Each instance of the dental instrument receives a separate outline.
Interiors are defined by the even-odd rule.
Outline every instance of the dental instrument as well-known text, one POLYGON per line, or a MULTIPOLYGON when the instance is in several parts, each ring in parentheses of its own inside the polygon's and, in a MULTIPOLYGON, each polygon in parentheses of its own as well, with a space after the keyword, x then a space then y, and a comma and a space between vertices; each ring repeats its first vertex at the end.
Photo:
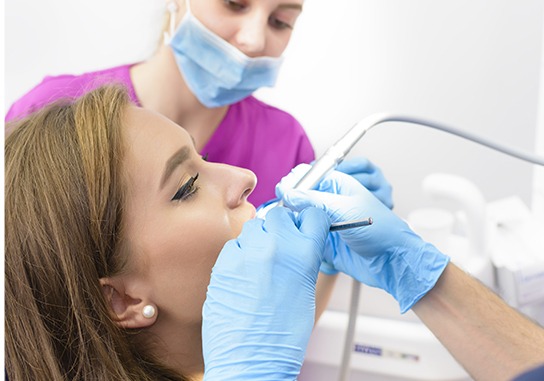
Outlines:
MULTIPOLYGON (((439 123, 416 117, 384 113, 382 114, 374 114, 358 122, 342 137, 334 144, 313 164, 311 168, 295 185, 293 189, 310 190, 324 177, 341 163, 355 145, 370 129, 379 124, 387 122, 402 122, 420 125, 440 130, 463 138, 511 156, 535 164, 544 166, 544 158, 496 143, 468 132, 464 131, 439 123)), ((349 364, 353 345, 353 338, 355 330, 355 324, 358 308, 360 283, 354 280, 353 284, 348 326, 340 370, 339 380, 344 381, 348 379, 349 364)), ((263 208, 261 215, 266 214, 267 208, 263 208)), ((282 205, 281 200, 277 205, 282 205)))
POLYGON ((348 221, 344 222, 339 222, 331 224, 329 231, 333 232, 334 231, 344 230, 349 229, 371 225, 374 222, 370 216, 369 218, 357 220, 348 221))
POLYGON ((402 115, 388 114, 376 114, 363 119, 357 123, 341 138, 326 151, 323 156, 316 161, 306 175, 295 185, 294 189, 309 190, 314 186, 330 171, 334 169, 340 164, 355 145, 370 129, 379 124, 387 122, 402 122, 420 125, 440 130, 466 139, 514 157, 536 164, 544 166, 544 158, 505 146, 488 140, 471 133, 464 131, 439 123, 420 118, 402 115))

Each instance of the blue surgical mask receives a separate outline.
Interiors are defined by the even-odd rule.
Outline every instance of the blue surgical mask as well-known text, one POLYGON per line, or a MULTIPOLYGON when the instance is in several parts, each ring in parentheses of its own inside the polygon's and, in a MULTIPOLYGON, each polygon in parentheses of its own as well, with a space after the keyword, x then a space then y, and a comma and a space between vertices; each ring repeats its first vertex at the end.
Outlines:
POLYGON ((177 64, 189 88, 202 104, 210 108, 232 104, 248 96, 261 87, 272 87, 275 83, 283 57, 249 57, 207 28, 191 13, 189 1, 187 1, 187 11, 178 28, 173 34, 169 43, 174 53, 177 64))

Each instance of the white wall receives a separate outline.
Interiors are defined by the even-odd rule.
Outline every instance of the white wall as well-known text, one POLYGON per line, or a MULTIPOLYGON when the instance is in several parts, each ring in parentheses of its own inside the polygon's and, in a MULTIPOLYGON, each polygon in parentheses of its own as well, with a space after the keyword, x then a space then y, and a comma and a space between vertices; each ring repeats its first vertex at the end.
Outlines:
MULTIPOLYGON (((319 155, 358 119, 376 112, 401 112, 435 119, 529 151, 534 151, 538 109, 539 74, 541 58, 544 3, 540 0, 343 0, 327 1, 307 0, 277 87, 259 92, 259 96, 292 112, 305 126, 319 155)), ((48 74, 77 73, 143 59, 151 52, 158 40, 164 0, 5 0, 5 108, 48 74)), ((390 124, 377 127, 360 142, 354 154, 366 155, 380 166, 394 186, 397 211, 402 215, 426 203, 420 193, 420 182, 428 172, 447 171, 465 176, 477 184, 489 200, 518 193, 527 204, 531 204, 532 166, 452 136, 412 125, 390 124)))
POLYGON ((6 111, 12 102, 38 83, 46 75, 86 72, 142 60, 149 56, 159 42, 165 0, 5 0, 5 37, 6 111))
MULTIPOLYGON (((540 92, 538 102, 539 106, 535 150, 539 155, 544 156, 544 39, 543 37, 541 55, 540 86, 540 92)), ((535 167, 533 186, 533 210, 537 218, 544 224, 544 167, 535 167)), ((543 22, 542 34, 544 37, 544 24, 543 22)))

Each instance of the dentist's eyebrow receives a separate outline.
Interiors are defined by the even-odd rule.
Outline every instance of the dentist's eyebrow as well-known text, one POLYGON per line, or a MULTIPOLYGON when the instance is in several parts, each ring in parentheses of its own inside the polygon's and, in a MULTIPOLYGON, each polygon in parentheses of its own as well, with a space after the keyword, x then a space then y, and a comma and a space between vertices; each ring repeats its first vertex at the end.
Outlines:
POLYGON ((168 160, 165 167, 160 186, 161 189, 168 180, 176 168, 189 158, 191 150, 188 146, 184 146, 172 155, 168 160))
POLYGON ((293 9, 297 10, 302 11, 303 8, 301 4, 297 4, 285 3, 286 4, 281 4, 277 7, 280 9, 293 9))

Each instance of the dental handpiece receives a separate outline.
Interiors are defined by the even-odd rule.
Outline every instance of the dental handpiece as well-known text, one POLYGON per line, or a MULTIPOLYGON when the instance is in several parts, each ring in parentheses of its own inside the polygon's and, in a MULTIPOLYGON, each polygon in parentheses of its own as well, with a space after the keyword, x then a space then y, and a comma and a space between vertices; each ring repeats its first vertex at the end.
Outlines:
POLYGON ((342 137, 325 152, 324 155, 315 162, 312 167, 299 181, 294 187, 294 189, 308 190, 315 186, 320 180, 339 165, 350 151, 371 128, 379 124, 386 122, 402 122, 415 124, 440 130, 460 137, 485 146, 513 157, 539 165, 544 165, 544 158, 493 142, 468 132, 459 130, 441 123, 410 116, 390 114, 374 114, 358 122, 342 137))
POLYGON ((357 123, 342 137, 326 151, 324 155, 316 161, 306 175, 299 180, 293 189, 309 190, 319 182, 324 176, 337 167, 351 150, 372 127, 385 122, 401 122, 414 124, 432 128, 446 132, 482 145, 511 156, 531 163, 543 166, 544 162, 543 157, 512 148, 486 139, 466 131, 462 131, 444 124, 416 117, 383 113, 381 114, 375 114, 363 119, 357 123))
POLYGON ((365 135, 367 131, 382 119, 380 116, 372 116, 362 120, 357 123, 341 138, 334 144, 313 164, 311 168, 297 183, 293 189, 309 190, 319 183, 319 181, 340 164, 358 141, 365 135))
MULTIPOLYGON (((307 190, 312 189, 322 179, 339 165, 354 146, 370 128, 381 121, 381 116, 374 115, 356 123, 347 133, 334 144, 318 159, 314 163, 309 170, 295 185, 292 189, 307 190)), ((257 212, 257 217, 261 218, 265 218, 266 214, 272 207, 279 206, 283 206, 283 200, 280 200, 276 203, 265 206, 257 212)))
MULTIPOLYGON (((295 185, 292 189, 309 190, 319 183, 319 181, 336 168, 344 159, 354 146, 364 135, 369 129, 382 120, 382 117, 378 115, 373 115, 358 122, 341 138, 334 144, 317 160, 313 164, 310 169, 295 185)), ((257 214, 258 217, 263 218, 271 207, 279 206, 283 206, 283 199, 275 204, 261 209, 257 214)), ((371 222, 366 225, 373 223, 370 217, 365 220, 371 222)), ((350 224, 349 220, 346 224, 350 224)))

